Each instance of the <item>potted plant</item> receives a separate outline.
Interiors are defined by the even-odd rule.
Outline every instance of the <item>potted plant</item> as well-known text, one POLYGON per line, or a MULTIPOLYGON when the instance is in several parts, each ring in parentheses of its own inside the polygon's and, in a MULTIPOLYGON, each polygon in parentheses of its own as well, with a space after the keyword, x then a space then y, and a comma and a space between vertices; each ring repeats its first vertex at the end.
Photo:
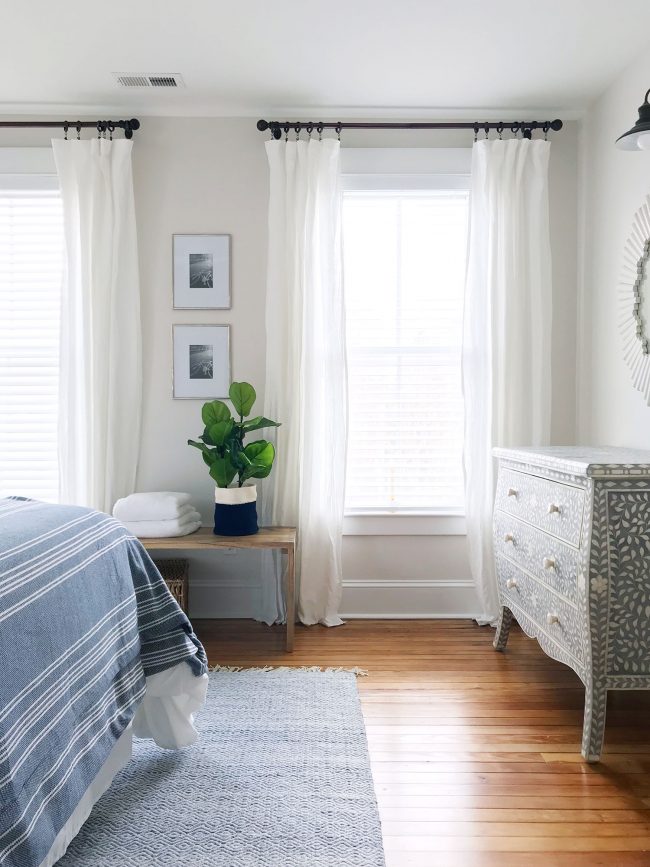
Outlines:
POLYGON ((275 456, 274 444, 260 438, 245 445, 244 440, 248 433, 270 427, 279 427, 278 423, 262 416, 249 417, 257 395, 251 384, 244 382, 232 382, 229 391, 229 398, 239 419, 234 418, 228 406, 222 400, 215 400, 205 403, 202 408, 202 419, 205 426, 199 442, 188 439, 188 444, 200 450, 204 461, 209 468, 210 475, 216 484, 215 495, 214 533, 218 535, 252 535, 258 531, 256 504, 257 496, 256 485, 250 480, 265 478, 270 474, 275 456))

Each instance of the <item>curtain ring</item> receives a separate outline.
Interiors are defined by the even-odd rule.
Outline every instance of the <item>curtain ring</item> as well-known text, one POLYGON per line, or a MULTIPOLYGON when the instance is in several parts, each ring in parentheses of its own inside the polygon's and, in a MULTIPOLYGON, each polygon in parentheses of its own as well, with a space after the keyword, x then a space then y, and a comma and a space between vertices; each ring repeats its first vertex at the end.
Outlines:
POLYGON ((80 140, 81 128, 81 122, 79 121, 78 120, 76 126, 77 136, 77 140, 80 140))
POLYGON ((113 133, 115 129, 115 125, 111 123, 108 124, 109 136, 109 140, 112 141, 113 139, 113 133))
POLYGON ((322 135, 324 127, 321 121, 317 126, 318 138, 319 141, 322 141, 322 135))
POLYGON ((340 142, 341 138, 341 133, 342 127, 341 122, 337 122, 337 124, 335 128, 335 130, 337 134, 338 141, 340 142))
POLYGON ((499 122, 499 123, 496 128, 499 140, 502 140, 502 135, 504 130, 504 126, 502 122, 499 122))
POLYGON ((485 140, 487 140, 489 136, 489 131, 490 127, 488 122, 485 122, 484 127, 485 140))
POLYGON ((300 140, 299 139, 300 134, 301 130, 301 124, 302 123, 298 122, 294 125, 294 129, 296 137, 296 141, 300 140))
POLYGON ((284 127, 283 127, 285 135, 285 142, 288 142, 288 136, 290 127, 288 123, 285 123, 284 127))
POLYGON ((306 131, 310 139, 311 139, 312 132, 314 127, 312 123, 310 121, 306 126, 306 131))
POLYGON ((68 136, 69 124, 66 120, 63 125, 64 133, 64 140, 68 141, 68 136))
POLYGON ((478 139, 479 126, 477 122, 474 125, 474 143, 476 143, 478 139))
POLYGON ((544 140, 548 142, 548 133, 550 128, 550 124, 547 120, 543 125, 544 140))
POLYGON ((102 126, 101 121, 97 121, 97 138, 101 140, 102 134, 102 126))

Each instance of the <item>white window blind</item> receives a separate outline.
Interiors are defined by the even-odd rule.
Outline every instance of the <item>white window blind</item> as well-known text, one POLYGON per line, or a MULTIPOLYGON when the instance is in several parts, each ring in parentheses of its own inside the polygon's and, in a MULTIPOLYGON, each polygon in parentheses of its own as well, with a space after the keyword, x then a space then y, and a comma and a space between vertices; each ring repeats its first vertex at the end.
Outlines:
POLYGON ((26 176, 0 176, 0 496, 19 495, 50 501, 58 500, 58 390, 60 299, 63 258, 63 221, 61 201, 55 179, 26 176))
POLYGON ((359 190, 345 190, 343 200, 344 262, 349 389, 349 437, 346 485, 346 510, 348 514, 381 512, 461 514, 463 510, 462 445, 463 441, 463 407, 460 370, 468 208, 468 189, 418 189, 412 178, 406 189, 395 189, 394 178, 387 189, 367 189, 382 184, 376 176, 359 190))

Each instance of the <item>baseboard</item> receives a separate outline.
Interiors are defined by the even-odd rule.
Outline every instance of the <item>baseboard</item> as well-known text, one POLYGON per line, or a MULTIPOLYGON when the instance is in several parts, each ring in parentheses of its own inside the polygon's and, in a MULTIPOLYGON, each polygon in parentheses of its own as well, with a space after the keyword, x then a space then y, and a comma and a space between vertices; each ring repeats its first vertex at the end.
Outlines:
MULTIPOLYGON (((374 581, 349 579, 343 582, 342 617, 352 619, 452 619, 475 618, 480 607, 471 581, 451 579, 443 581, 384 580, 374 581)), ((190 580, 190 616, 215 619, 249 618, 255 615, 260 588, 260 580, 237 576, 198 576, 190 580)))
POLYGON ((380 619, 459 619, 476 617, 480 607, 472 581, 460 579, 450 579, 443 581, 402 581, 398 580, 384 581, 347 580, 343 582, 342 617, 353 619, 373 618, 380 619))

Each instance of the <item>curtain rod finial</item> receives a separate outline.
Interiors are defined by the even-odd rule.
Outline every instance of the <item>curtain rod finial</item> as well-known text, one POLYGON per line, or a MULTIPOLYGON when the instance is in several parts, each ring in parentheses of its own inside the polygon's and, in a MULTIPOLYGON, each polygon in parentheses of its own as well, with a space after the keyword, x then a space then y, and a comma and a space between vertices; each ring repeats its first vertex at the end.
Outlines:
POLYGON ((266 120, 262 119, 260 119, 257 123, 257 129, 262 132, 267 130, 269 128, 269 124, 266 120))
POLYGON ((559 119, 554 119, 550 124, 550 128, 555 131, 557 131, 561 130, 563 126, 563 122, 559 119))

